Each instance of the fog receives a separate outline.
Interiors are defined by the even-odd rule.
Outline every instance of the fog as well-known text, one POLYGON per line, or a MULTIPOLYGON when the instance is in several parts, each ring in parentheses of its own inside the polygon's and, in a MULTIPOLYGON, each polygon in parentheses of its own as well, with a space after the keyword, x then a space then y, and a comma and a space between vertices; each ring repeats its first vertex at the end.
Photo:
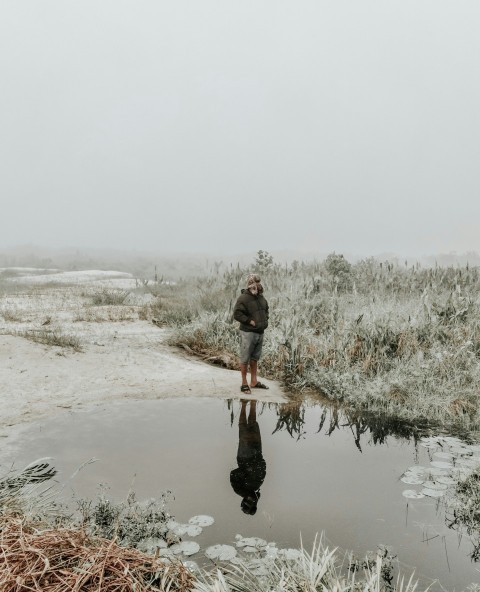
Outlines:
POLYGON ((480 251, 480 174, 480 77, 478 73, 480 5, 477 1, 409 0, 386 2, 365 0, 243 1, 80 0, 5 0, 0 6, 0 156, 2 167, 0 178, 0 249, 30 244, 48 248, 70 247, 222 255, 255 251, 344 252, 359 256, 388 252, 403 255, 480 251))

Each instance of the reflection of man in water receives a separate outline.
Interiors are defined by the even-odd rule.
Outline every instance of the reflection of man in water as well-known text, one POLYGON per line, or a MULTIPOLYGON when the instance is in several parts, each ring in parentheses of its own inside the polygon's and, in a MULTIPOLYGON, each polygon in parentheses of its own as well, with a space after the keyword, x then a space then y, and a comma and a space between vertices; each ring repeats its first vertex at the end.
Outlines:
POLYGON ((246 411, 247 401, 242 401, 239 422, 239 442, 237 456, 238 468, 231 471, 230 476, 230 482, 235 492, 242 497, 241 508, 247 514, 252 515, 256 513, 258 500, 260 496, 260 488, 263 483, 266 473, 266 464, 262 454, 262 448, 260 430, 259 426, 256 420, 256 400, 249 401, 250 407, 247 421, 246 411))

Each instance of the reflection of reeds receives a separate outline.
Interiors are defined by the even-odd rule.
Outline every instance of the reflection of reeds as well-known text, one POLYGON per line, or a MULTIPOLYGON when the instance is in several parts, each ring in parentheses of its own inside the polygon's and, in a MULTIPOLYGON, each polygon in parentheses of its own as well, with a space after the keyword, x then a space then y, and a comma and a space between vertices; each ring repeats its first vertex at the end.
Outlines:
POLYGON ((293 437, 299 440, 304 434, 303 428, 305 421, 305 407, 301 401, 298 400, 279 405, 277 410, 278 416, 277 423, 273 433, 285 430, 293 437))
MULTIPOLYGON (((344 408, 337 404, 323 400, 323 409, 319 421, 317 433, 324 431, 325 435, 330 436, 337 430, 350 429, 356 447, 362 452, 362 437, 367 443, 384 444, 389 436, 403 439, 417 443, 420 438, 430 433, 432 428, 438 428, 438 424, 426 423, 419 424, 385 415, 380 415, 370 412, 344 408)), ((305 415, 308 406, 316 404, 312 401, 310 402, 297 398, 285 404, 276 405, 277 421, 274 432, 287 431, 292 438, 299 439, 305 435, 305 415)))
POLYGON ((469 536, 473 546, 473 549, 470 555, 472 560, 476 562, 480 561, 480 469, 478 469, 458 484, 453 494, 446 504, 446 517, 448 526, 460 532, 466 532, 469 536))

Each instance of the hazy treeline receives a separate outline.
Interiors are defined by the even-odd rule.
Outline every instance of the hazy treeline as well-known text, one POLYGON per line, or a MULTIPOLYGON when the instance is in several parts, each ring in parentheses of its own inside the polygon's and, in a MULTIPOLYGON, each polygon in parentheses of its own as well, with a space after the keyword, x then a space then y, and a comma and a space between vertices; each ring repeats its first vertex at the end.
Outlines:
MULTIPOLYGON (((87 248, 47 248, 28 245, 0 250, 0 267, 20 267, 53 268, 70 271, 87 269, 116 270, 131 273, 139 278, 153 280, 157 277, 175 280, 181 277, 191 277, 217 271, 225 272, 232 265, 248 266, 256 255, 253 251, 232 255, 182 253, 174 254, 87 248)), ((381 254, 370 259, 380 262, 387 261, 396 266, 406 266, 419 265, 423 268, 480 266, 480 254, 472 252, 458 254, 453 253, 416 257, 401 257, 394 254, 381 254)), ((303 253, 293 251, 273 252, 275 262, 288 265, 300 260, 311 265, 325 260, 328 254, 315 252, 303 253)), ((364 258, 346 254, 345 258, 354 263, 359 263, 364 258)))

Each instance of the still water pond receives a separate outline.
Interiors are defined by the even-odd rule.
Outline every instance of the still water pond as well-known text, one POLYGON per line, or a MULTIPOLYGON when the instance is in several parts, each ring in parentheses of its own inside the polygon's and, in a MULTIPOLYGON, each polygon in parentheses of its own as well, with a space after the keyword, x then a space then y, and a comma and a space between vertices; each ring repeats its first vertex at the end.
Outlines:
POLYGON ((403 492, 409 489, 420 494, 422 486, 410 469, 416 465, 429 469, 452 458, 435 456, 435 448, 403 431, 403 436, 385 434, 379 426, 334 415, 319 405, 285 408, 257 403, 255 418, 250 404, 242 409, 241 402, 204 399, 176 399, 117 404, 86 413, 75 413, 34 425, 23 437, 11 460, 19 467, 39 457, 51 456, 58 471, 57 478, 79 497, 95 497, 100 483, 108 484, 112 498, 120 502, 132 487, 139 499, 155 497, 170 489, 175 497, 168 503, 170 511, 180 523, 198 514, 213 516, 216 522, 195 539, 203 549, 218 543, 234 545, 237 534, 274 541, 283 548, 300 546, 300 537, 308 550, 316 533, 324 531, 330 545, 351 550, 361 558, 367 551, 375 551, 379 544, 389 546, 398 558, 403 571, 409 574, 415 569, 416 577, 427 584, 438 578, 446 590, 461 590, 470 583, 480 581, 480 565, 472 561, 473 544, 469 538, 448 527, 443 498, 426 496, 419 499, 404 498, 403 492), (68 479, 78 467, 91 458, 99 460, 81 470, 72 481, 68 479), (245 478, 245 458, 253 458, 253 468, 245 478))

